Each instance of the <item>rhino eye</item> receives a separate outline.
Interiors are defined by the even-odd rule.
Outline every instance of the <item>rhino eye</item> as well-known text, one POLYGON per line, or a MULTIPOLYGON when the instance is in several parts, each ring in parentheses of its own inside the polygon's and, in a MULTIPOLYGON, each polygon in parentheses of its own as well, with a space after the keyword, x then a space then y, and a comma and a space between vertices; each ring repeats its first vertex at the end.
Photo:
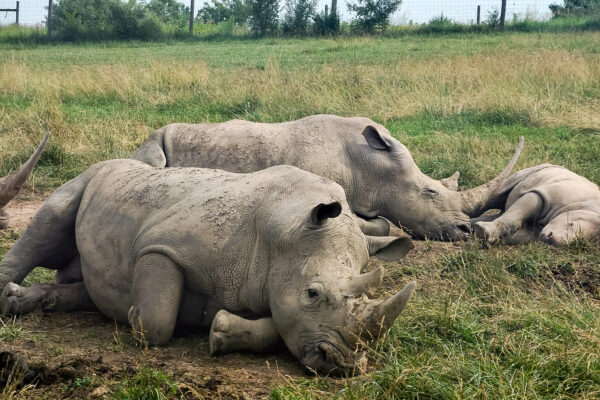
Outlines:
POLYGON ((317 290, 313 288, 309 288, 307 291, 308 297, 310 298, 314 298, 318 296, 318 292, 317 290))
POLYGON ((434 196, 438 195, 438 192, 434 189, 428 188, 423 191, 424 194, 430 196, 434 196))

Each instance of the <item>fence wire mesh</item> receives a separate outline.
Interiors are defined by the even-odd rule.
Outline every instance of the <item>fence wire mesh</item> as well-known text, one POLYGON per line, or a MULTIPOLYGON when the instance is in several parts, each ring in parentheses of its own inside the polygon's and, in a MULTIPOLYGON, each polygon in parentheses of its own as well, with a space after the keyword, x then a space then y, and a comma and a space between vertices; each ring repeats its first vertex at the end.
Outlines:
MULTIPOLYGON (((481 6, 481 21, 484 22, 494 10, 500 10, 502 0, 404 0, 400 7, 390 20, 393 25, 422 24, 442 15, 455 22, 466 23, 476 23, 477 15, 477 5, 481 6)), ((520 19, 527 18, 541 20, 550 18, 549 4, 563 2, 555 0, 507 0, 506 20, 510 21, 516 16, 520 19)), ((44 25, 46 21, 48 5, 48 0, 19 0, 19 25, 29 26, 44 25)), ((0 25, 10 25, 16 22, 16 12, 2 11, 0 15, 0 25)), ((341 0, 338 5, 341 21, 350 21, 353 16, 347 9, 347 1, 341 0)), ((0 9, 14 9, 16 5, 16 0, 0 0, 0 9)), ((330 4, 331 0, 319 0, 317 4, 317 10, 322 11, 325 6, 330 4)), ((203 4, 211 0, 195 0, 195 12, 202 8, 203 4)), ((183 0, 183 5, 190 6, 190 0, 183 0)), ((284 0, 280 1, 283 9, 284 0)))

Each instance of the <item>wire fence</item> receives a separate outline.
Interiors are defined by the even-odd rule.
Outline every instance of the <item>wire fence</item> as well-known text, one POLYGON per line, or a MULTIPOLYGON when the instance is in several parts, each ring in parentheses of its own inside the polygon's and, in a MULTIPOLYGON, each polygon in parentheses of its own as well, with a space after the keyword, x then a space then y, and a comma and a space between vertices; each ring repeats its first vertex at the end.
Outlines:
MULTIPOLYGON (((397 12, 392 17, 390 22, 394 25, 423 24, 441 16, 460 23, 473 24, 477 22, 477 10, 480 6, 480 18, 483 23, 493 12, 500 12, 503 0, 404 0, 397 12)), ((18 2, 18 24, 25 26, 44 26, 47 20, 49 0, 0 0, 0 10, 15 10, 18 2)), ((548 5, 562 1, 552 0, 506 0, 506 20, 510 22, 513 18, 542 20, 548 19, 551 15, 548 5)), ((17 11, 0 11, 0 27, 17 23, 17 11)), ((351 21, 353 16, 347 9, 347 2, 353 2, 353 0, 338 1, 338 10, 342 21, 351 21)), ((208 0, 183 0, 180 2, 189 7, 191 2, 194 1, 195 14, 208 0)), ((330 5, 331 0, 318 0, 317 10, 322 11, 326 5, 330 5)), ((281 0, 283 9, 284 0, 281 0)))

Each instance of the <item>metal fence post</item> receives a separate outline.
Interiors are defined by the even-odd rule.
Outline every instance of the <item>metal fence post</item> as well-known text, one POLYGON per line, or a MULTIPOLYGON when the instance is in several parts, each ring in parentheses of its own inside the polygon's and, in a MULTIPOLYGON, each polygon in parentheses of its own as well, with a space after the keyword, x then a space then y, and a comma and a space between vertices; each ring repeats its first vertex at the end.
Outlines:
POLYGON ((48 5, 47 27, 47 38, 50 39, 51 37, 51 31, 52 25, 51 21, 52 15, 52 8, 53 0, 49 0, 48 5))
POLYGON ((20 3, 18 0, 16 3, 16 24, 18 27, 19 23, 19 17, 20 7, 20 3))
POLYGON ((477 25, 480 25, 481 19, 480 20, 481 12, 480 14, 481 10, 481 6, 479 4, 477 7, 477 25))
POLYGON ((191 37, 193 34, 194 26, 194 0, 191 0, 190 7, 189 27, 189 33, 191 37))
POLYGON ((506 14, 506 10, 507 0, 502 0, 501 10, 500 21, 500 30, 504 30, 505 20, 506 14))

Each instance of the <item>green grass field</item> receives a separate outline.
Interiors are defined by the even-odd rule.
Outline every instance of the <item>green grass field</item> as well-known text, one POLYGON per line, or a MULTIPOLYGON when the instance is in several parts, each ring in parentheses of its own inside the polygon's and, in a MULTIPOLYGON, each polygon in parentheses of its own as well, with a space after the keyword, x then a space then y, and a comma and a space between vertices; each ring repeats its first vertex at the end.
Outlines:
MULTIPOLYGON (((223 121, 234 118, 273 122, 289 120, 317 113, 368 116, 385 125, 411 152, 422 170, 437 179, 461 170, 461 185, 471 187, 490 179, 506 164, 520 135, 526 138, 518 169, 544 162, 558 163, 600 184, 600 32, 568 33, 513 33, 502 35, 409 36, 398 38, 365 38, 153 43, 120 43, 97 45, 0 46, 0 176, 24 162, 47 128, 52 132, 51 141, 26 189, 47 193, 97 161, 127 156, 155 129, 171 122, 223 121)), ((499 246, 488 251, 472 243, 445 246, 427 242, 404 262, 384 264, 389 272, 384 283, 389 291, 414 278, 420 283, 417 295, 384 340, 371 352, 370 373, 353 379, 297 378, 272 390, 273 399, 413 399, 600 399, 600 251, 596 244, 580 243, 558 250, 539 243, 520 247, 499 246)), ((19 232, 0 232, 0 256, 18 238, 19 232)))

